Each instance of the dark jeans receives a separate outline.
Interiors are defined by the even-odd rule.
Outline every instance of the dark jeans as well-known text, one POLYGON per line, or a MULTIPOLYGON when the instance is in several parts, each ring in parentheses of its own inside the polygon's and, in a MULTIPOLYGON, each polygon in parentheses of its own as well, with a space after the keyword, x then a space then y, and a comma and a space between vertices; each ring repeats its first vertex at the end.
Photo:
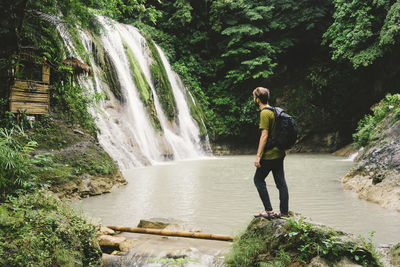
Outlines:
POLYGON ((256 172, 254 176, 254 183, 257 189, 266 211, 272 211, 272 208, 268 192, 266 185, 265 179, 272 170, 274 180, 277 187, 279 191, 280 207, 280 212, 283 214, 288 214, 288 206, 289 198, 287 185, 285 180, 283 164, 283 157, 282 159, 268 160, 260 160, 261 167, 257 168, 256 172))

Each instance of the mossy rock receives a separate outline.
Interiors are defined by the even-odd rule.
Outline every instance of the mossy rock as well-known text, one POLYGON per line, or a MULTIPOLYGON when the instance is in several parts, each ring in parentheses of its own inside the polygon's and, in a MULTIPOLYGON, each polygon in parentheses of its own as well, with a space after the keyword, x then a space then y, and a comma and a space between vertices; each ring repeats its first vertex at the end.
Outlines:
POLYGON ((151 73, 155 88, 155 89, 160 100, 161 105, 163 109, 167 116, 168 120, 172 121, 176 119, 177 115, 177 108, 175 100, 173 93, 171 84, 168 78, 167 72, 165 68, 160 55, 155 44, 152 39, 145 35, 146 40, 149 48, 151 52, 151 55, 154 61, 151 66, 151 73))
POLYGON ((274 219, 256 218, 252 220, 245 232, 234 241, 232 252, 226 257, 226 264, 229 266, 264 266, 288 265, 289 263, 302 265, 309 264, 312 259, 319 256, 328 262, 333 265, 345 258, 350 259, 353 263, 368 266, 381 266, 376 253, 374 246, 363 239, 356 238, 349 234, 337 231, 331 228, 306 221, 304 218, 296 216, 287 219, 274 219))
POLYGON ((121 89, 121 85, 116 72, 116 69, 112 60, 109 54, 108 53, 104 53, 104 64, 102 67, 106 77, 109 86, 114 95, 118 100, 122 102, 126 102, 126 98, 121 89))
POLYGON ((188 89, 186 92, 186 97, 190 110, 192 116, 195 120, 197 123, 200 130, 201 137, 206 137, 208 134, 207 129, 204 123, 206 121, 206 117, 203 110, 199 104, 197 100, 193 94, 191 94, 188 89))
POLYGON ((127 54, 130 66, 131 73, 136 85, 139 92, 141 98, 144 103, 148 113, 150 116, 151 122, 154 128, 159 131, 161 130, 161 125, 155 108, 154 99, 150 85, 149 85, 145 76, 133 52, 125 41, 122 41, 127 54))

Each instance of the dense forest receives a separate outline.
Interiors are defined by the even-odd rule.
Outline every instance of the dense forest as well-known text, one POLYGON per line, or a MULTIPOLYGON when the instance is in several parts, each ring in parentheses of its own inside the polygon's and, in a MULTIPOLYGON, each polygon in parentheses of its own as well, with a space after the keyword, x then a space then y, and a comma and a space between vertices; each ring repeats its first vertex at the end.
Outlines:
MULTIPOLYGON (((101 251, 97 243, 97 229, 52 194, 59 193, 58 197, 83 197, 109 192, 114 185, 125 184, 117 165, 99 144, 97 137, 99 130, 89 111, 92 104, 106 97, 102 93, 91 95, 73 79, 74 69, 62 62, 69 56, 61 35, 66 31, 71 34, 74 45, 81 54, 86 53, 78 32, 90 29, 90 33, 100 33, 102 29, 95 15, 100 14, 122 23, 136 26, 147 40, 153 39, 165 52, 175 70, 200 104, 211 143, 256 147, 258 138, 258 113, 254 105, 251 93, 254 88, 260 86, 269 88, 272 95, 271 104, 282 107, 295 117, 299 132, 300 141, 321 140, 327 135, 335 137, 326 151, 332 151, 354 141, 360 146, 368 147, 378 139, 388 121, 397 123, 400 116, 399 99, 400 77, 400 2, 392 0, 206 0, 199 1, 188 0, 1 0, 0 5, 0 266, 61 266, 70 264, 80 266, 96 266, 100 264, 101 251), (33 61, 47 64, 50 68, 50 113, 35 117, 34 121, 23 114, 17 115, 9 111, 10 86, 18 75, 35 75, 21 55, 26 50, 35 51, 33 61), (109 187, 97 190, 96 179, 109 187), (82 179, 90 179, 91 189, 82 183, 82 179)), ((84 64, 90 65, 90 57, 86 55, 84 64)), ((149 41, 152 51, 156 50, 153 43, 149 41)), ((169 108, 175 104, 163 102, 169 108)))
POLYGON ((14 59, 22 46, 35 46, 53 64, 56 80, 60 60, 58 50, 60 46, 56 31, 43 14, 61 14, 68 23, 79 23, 82 28, 93 27, 93 13, 98 12, 124 23, 133 24, 152 37, 167 53, 175 69, 181 76, 186 84, 196 95, 207 114, 209 132, 213 141, 232 140, 241 141, 250 140, 257 134, 256 123, 257 116, 249 93, 257 86, 265 86, 272 91, 272 104, 284 107, 295 117, 302 136, 309 134, 338 133, 339 138, 338 146, 349 143, 359 120, 373 105, 389 92, 395 92, 399 87, 398 53, 400 8, 396 1, 382 0, 363 1, 335 0, 296 1, 292 0, 278 1, 232 1, 228 0, 204 1, 179 0, 175 1, 114 0, 94 1, 84 0, 62 1, 4 1, 1 5, 1 32, 2 38, 1 65, 3 81, 7 69, 18 62, 14 59))

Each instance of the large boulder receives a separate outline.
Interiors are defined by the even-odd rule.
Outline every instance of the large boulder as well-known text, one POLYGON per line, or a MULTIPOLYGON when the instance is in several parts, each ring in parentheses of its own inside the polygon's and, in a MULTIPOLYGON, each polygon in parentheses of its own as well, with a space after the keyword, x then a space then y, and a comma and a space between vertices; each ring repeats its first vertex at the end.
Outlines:
POLYGON ((263 265, 280 266, 303 266, 307 264, 317 267, 334 266, 379 266, 379 259, 375 258, 376 253, 373 245, 363 240, 356 237, 310 221, 298 216, 287 219, 273 219, 257 218, 253 219, 244 233, 234 241, 233 249, 227 257, 226 262, 228 266, 259 266, 263 265))

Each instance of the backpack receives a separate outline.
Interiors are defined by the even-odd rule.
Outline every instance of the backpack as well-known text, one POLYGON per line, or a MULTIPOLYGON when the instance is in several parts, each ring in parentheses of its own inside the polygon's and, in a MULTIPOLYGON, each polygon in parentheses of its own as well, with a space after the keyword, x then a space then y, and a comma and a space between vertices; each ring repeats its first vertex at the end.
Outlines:
POLYGON ((282 109, 278 107, 267 107, 263 109, 268 109, 274 112, 276 124, 275 125, 276 129, 276 133, 274 137, 268 135, 267 143, 265 147, 265 151, 273 148, 273 147, 277 147, 282 150, 290 149, 296 143, 297 137, 297 132, 295 122, 292 116, 288 114, 282 109))

